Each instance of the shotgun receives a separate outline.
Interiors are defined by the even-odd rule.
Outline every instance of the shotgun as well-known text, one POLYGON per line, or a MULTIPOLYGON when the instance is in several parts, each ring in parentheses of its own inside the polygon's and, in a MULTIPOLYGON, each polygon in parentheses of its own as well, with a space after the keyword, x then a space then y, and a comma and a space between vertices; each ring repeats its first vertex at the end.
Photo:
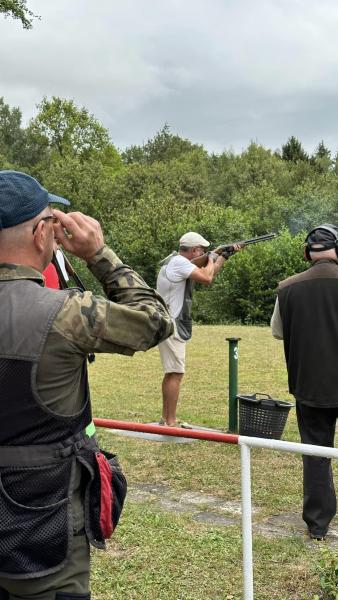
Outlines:
POLYGON ((225 256, 223 257, 227 259, 234 253, 234 245, 236 244, 242 247, 252 244, 254 244, 271 240, 277 237, 277 233, 270 233, 237 242, 234 242, 229 244, 221 245, 209 252, 209 251, 202 255, 192 260, 191 262, 200 268, 205 266, 207 264, 210 254, 215 262, 219 255, 225 256))

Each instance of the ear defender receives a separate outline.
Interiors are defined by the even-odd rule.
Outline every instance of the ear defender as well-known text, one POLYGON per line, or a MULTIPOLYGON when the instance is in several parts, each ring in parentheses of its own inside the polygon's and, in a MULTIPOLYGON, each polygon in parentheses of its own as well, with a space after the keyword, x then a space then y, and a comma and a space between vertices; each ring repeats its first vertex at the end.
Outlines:
POLYGON ((307 245, 304 248, 304 258, 306 261, 310 261, 311 263, 311 259, 309 249, 307 245))

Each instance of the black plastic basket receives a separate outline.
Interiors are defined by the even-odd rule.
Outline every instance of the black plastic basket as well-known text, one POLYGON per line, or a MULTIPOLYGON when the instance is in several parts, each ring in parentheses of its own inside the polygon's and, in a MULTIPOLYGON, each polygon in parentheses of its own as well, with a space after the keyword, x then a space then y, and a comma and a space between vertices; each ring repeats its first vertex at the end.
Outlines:
POLYGON ((284 429, 290 408, 295 406, 288 402, 272 399, 268 394, 256 393, 248 396, 238 395, 239 405, 239 434, 242 435, 275 439, 280 439, 284 429))

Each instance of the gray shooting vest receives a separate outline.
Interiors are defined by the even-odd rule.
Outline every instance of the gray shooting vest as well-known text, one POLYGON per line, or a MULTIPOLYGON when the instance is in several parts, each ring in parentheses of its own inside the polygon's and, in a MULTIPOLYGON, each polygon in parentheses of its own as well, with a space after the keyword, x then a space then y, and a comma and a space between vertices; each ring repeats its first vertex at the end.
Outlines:
MULTIPOLYGON (((192 319, 191 315, 192 309, 192 295, 195 283, 194 281, 187 277, 185 284, 184 297, 182 308, 178 316, 175 320, 176 331, 179 336, 183 341, 187 341, 191 338, 192 334, 192 319)), ((172 283, 167 275, 167 271, 166 267, 171 261, 179 253, 174 252, 161 262, 161 267, 166 278, 172 283)))
MULTIPOLYGON (((99 483, 96 476, 95 458, 98 447, 91 429, 91 410, 88 384, 83 401, 83 407, 77 414, 70 416, 58 415, 43 405, 38 393, 36 378, 40 358, 49 332, 56 315, 70 290, 57 292, 44 288, 30 280, 0 281, 0 303, 1 309, 0 332, 0 515, 0 575, 8 578, 21 579, 40 577, 56 572, 64 566, 70 554, 73 535, 72 497, 75 477, 75 469, 80 462, 87 474, 84 492, 85 530, 90 543, 103 549, 104 541, 100 527, 99 483)), ((83 376, 87 382, 86 360, 84 356, 83 376)))

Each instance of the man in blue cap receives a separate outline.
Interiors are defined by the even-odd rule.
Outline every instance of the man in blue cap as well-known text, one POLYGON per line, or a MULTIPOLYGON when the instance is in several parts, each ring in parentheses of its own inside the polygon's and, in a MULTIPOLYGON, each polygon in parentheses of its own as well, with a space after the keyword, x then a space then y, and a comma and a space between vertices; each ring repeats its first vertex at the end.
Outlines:
POLYGON ((103 352, 133 355, 135 351, 148 349, 172 334, 171 321, 163 301, 132 269, 122 263, 113 251, 105 246, 100 224, 94 219, 79 212, 66 214, 51 207, 50 203, 68 204, 67 200, 50 194, 33 178, 26 174, 13 171, 0 171, 0 423, 0 600, 89 600, 89 544, 103 549, 118 521, 125 494, 125 481, 111 455, 101 453, 97 445, 92 421, 86 362, 88 352, 103 352), (54 237, 71 253, 84 260, 93 274, 103 286, 108 298, 93 296, 91 292, 72 289, 55 292, 45 287, 42 272, 52 258, 54 237))

